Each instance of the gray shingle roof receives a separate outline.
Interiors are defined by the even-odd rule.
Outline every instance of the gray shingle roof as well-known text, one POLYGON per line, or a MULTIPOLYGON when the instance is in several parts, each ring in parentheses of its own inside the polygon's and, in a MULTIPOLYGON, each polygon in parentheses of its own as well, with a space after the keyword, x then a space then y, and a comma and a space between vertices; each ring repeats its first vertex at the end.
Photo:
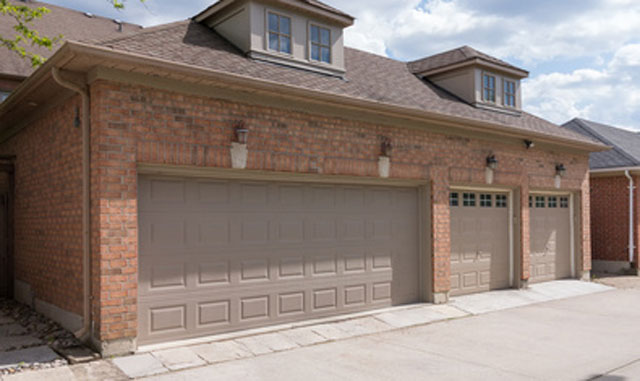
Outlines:
POLYGON ((346 74, 344 79, 260 61, 248 58, 213 30, 194 21, 184 21, 148 29, 131 36, 101 42, 100 45, 117 51, 139 54, 183 64, 187 64, 218 71, 263 80, 272 81, 316 91, 363 100, 374 101, 421 111, 437 113, 444 116, 461 117, 508 127, 514 131, 531 132, 592 144, 597 141, 527 113, 518 116, 476 108, 418 78, 410 72, 406 63, 345 47, 346 74))
MULTIPOLYGON (((53 37, 63 34, 63 40, 90 41, 132 34, 141 30, 141 26, 122 22, 122 31, 118 31, 118 25, 111 19, 94 15, 89 16, 82 12, 41 2, 29 0, 25 2, 19 1, 20 5, 25 5, 31 7, 45 7, 51 11, 40 19, 36 19, 32 23, 33 29, 37 30, 41 36, 53 37)), ((23 59, 16 54, 10 54, 4 49, 0 55, 0 74, 22 77, 27 77, 34 71, 29 60, 23 59)), ((16 33, 13 28, 15 24, 9 15, 0 15, 0 34, 6 38, 12 38, 16 33)), ((58 43, 52 50, 36 47, 29 47, 29 50, 46 58, 50 57, 63 43, 58 43)))
POLYGON ((596 169, 612 168, 621 167, 640 166, 640 135, 636 132, 626 130, 578 118, 576 118, 562 125, 563 127, 590 137, 614 148, 608 151, 591 153, 590 158, 590 169, 596 169))
POLYGON ((479 59, 498 65, 511 69, 528 73, 527 71, 512 65, 504 61, 491 56, 476 50, 468 46, 463 46, 458 48, 414 61, 408 63, 409 68, 412 73, 421 73, 477 59, 479 59))

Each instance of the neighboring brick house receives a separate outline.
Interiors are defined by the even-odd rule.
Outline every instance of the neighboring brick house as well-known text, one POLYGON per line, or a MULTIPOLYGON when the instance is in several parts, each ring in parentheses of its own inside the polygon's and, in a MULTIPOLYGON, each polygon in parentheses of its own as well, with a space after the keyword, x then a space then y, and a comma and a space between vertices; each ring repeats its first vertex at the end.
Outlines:
POLYGON ((343 47, 343 31, 354 18, 314 0, 235 1, 222 0, 190 20, 150 28, 133 35, 95 43, 67 42, 0 106, 0 154, 11 157, 14 166, 15 298, 48 307, 47 313, 91 339, 103 354, 125 353, 143 345, 421 301, 444 303, 452 296, 561 278, 590 278, 589 152, 606 149, 606 145, 521 111, 520 81, 528 72, 466 47, 407 63, 343 47))
POLYGON ((583 134, 613 147, 610 151, 592 153, 590 157, 592 255, 594 270, 603 272, 638 271, 638 246, 640 230, 638 215, 640 208, 638 200, 640 196, 639 186, 640 176, 640 135, 635 132, 577 118, 563 124, 564 127, 583 134))

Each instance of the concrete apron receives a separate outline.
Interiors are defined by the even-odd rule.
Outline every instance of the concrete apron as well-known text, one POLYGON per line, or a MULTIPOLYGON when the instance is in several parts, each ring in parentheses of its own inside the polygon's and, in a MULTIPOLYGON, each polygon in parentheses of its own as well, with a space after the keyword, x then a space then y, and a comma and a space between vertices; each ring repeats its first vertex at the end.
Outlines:
POLYGON ((215 336, 202 339, 143 347, 137 354, 118 358, 111 360, 116 367, 130 378, 138 378, 257 356, 367 335, 375 334, 447 320, 482 314, 549 301, 597 293, 614 289, 604 285, 574 280, 563 280, 532 285, 526 290, 515 289, 495 291, 452 298, 448 305, 420 304, 390 308, 363 314, 358 314, 297 324, 274 327, 215 336))

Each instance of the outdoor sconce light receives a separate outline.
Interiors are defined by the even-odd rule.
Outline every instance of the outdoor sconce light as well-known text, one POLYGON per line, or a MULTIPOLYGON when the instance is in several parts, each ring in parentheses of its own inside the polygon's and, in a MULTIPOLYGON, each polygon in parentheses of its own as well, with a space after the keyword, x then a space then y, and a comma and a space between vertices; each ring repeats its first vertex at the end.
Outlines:
POLYGON ((555 186, 558 190, 561 186, 561 181, 562 177, 564 177, 566 173, 566 169, 564 165, 562 164, 557 164, 555 168, 556 170, 555 181, 554 179, 555 186))
POLYGON ((486 158, 486 164, 488 169, 489 167, 492 171, 493 170, 497 169, 498 164, 498 160, 496 159, 495 155, 491 155, 486 158))
POLYGON ((79 115, 79 109, 80 108, 76 107, 76 111, 75 116, 73 121, 73 125, 75 128, 79 128, 81 124, 80 118, 79 115))
POLYGON ((247 147, 248 133, 249 132, 245 125, 244 121, 238 121, 233 124, 235 136, 236 141, 231 143, 231 154, 232 168, 237 169, 245 169, 247 164, 248 151, 247 147))
POLYGON ((390 173, 390 155, 393 148, 390 138, 384 137, 382 141, 381 146, 380 154, 378 163, 379 175, 382 178, 388 178, 390 173))
POLYGON ((535 143, 533 141, 529 140, 524 140, 524 143, 526 147, 526 149, 531 149, 531 148, 535 147, 535 143))
POLYGON ((384 138, 381 144, 381 156, 384 156, 389 157, 393 148, 391 141, 389 138, 384 138))
POLYGON ((485 179, 487 184, 492 184, 494 180, 494 172, 498 165, 498 161, 495 156, 494 154, 487 156, 486 160, 485 179))
POLYGON ((240 144, 247 144, 249 130, 245 127, 245 125, 244 121, 237 121, 234 126, 234 130, 236 138, 236 142, 240 144))

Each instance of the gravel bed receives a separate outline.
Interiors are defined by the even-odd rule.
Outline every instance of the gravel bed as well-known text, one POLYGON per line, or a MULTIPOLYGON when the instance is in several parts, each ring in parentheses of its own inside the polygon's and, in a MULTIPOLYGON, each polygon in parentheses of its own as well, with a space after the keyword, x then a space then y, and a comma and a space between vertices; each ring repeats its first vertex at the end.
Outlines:
MULTIPOLYGON (((4 316, 12 319, 24 328, 24 332, 16 335, 28 335, 39 339, 39 343, 30 343, 30 345, 4 348, 6 352, 13 350, 19 350, 43 345, 47 345, 59 354, 62 350, 74 347, 82 346, 82 343, 70 332, 61 327, 60 325, 37 312, 33 309, 16 301, 8 299, 0 298, 0 317, 4 316)), ((67 365, 68 361, 62 357, 53 361, 45 363, 32 363, 22 362, 16 367, 12 368, 0 369, 0 375, 6 375, 32 369, 45 369, 67 365)))

